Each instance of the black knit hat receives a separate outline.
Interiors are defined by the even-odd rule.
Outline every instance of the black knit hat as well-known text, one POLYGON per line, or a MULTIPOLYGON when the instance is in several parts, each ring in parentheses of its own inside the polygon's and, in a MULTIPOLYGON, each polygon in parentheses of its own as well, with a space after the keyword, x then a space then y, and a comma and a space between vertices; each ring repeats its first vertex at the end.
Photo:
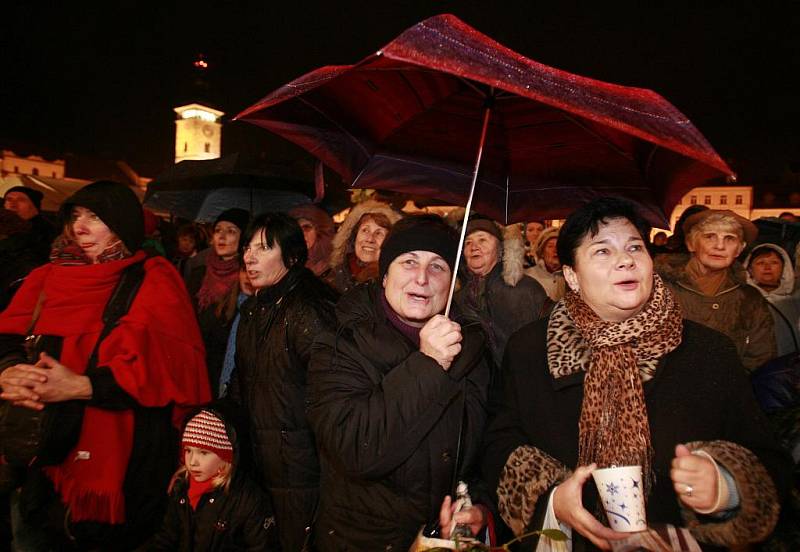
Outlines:
POLYGON ((400 255, 410 251, 428 251, 438 254, 449 266, 452 272, 455 265, 458 246, 458 235, 456 231, 436 215, 412 215, 399 220, 393 227, 381 246, 379 262, 379 272, 381 279, 385 275, 391 262, 400 255))
POLYGON ((99 217, 122 241, 128 250, 132 252, 139 250, 144 239, 144 219, 142 207, 135 193, 128 186, 112 181, 96 181, 80 189, 66 200, 61 206, 60 215, 62 223, 66 225, 70 220, 73 207, 78 206, 89 209, 99 217))
POLYGON ((10 188, 5 192, 4 197, 11 192, 17 192, 25 194, 30 200, 39 212, 41 209, 41 203, 43 199, 43 194, 41 191, 23 186, 15 186, 10 188))
POLYGON ((250 217, 249 212, 240 208, 232 208, 222 212, 216 219, 213 226, 216 227, 217 223, 224 221, 229 222, 238 227, 242 235, 243 235, 248 225, 250 217))
POLYGON ((502 244, 503 240, 503 236, 500 228, 493 220, 478 216, 473 216, 469 220, 465 237, 477 231, 483 231, 495 236, 502 244))

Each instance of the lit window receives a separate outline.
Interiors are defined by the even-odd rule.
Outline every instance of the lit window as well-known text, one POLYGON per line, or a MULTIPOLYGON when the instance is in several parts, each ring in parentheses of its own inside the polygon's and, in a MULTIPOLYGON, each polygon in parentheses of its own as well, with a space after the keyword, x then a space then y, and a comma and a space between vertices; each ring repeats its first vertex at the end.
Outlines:
POLYGON ((741 195, 736 195, 735 202, 736 205, 742 205, 743 203, 743 196, 741 195))
POLYGON ((35 175, 39 175, 39 169, 35 167, 32 170, 32 174, 35 175))
POLYGON ((181 118, 186 119, 198 119, 209 122, 215 122, 217 118, 214 114, 204 110, 198 109, 187 109, 181 113, 181 118))
POLYGON ((184 145, 184 150, 182 151, 187 152, 188 150, 188 142, 185 142, 184 145))
POLYGON ((720 198, 720 204, 723 205, 727 205, 727 197, 726 195, 722 195, 720 198))
POLYGON ((19 173, 19 168, 18 166, 14 166, 14 171, 15 173, 19 173))
POLYGON ((690 204, 693 205, 697 204, 697 196, 693 195, 690 198, 690 204))
POLYGON ((705 195, 704 198, 704 204, 706 205, 710 205, 711 203, 711 196, 709 195, 705 195))
POLYGON ((204 145, 204 149, 205 153, 210 153, 210 143, 206 142, 204 145))

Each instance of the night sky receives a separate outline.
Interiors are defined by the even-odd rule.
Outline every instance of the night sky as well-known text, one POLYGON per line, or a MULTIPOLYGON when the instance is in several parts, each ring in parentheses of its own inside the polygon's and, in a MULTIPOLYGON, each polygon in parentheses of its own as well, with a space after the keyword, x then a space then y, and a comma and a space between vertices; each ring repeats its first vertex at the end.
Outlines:
MULTIPOLYGON (((198 93, 192 88, 192 62, 201 51, 211 65, 205 99, 232 116, 286 82, 321 65, 354 63, 380 48, 406 28, 431 15, 449 12, 509 47, 539 62, 600 80, 654 89, 684 112, 739 174, 742 185, 779 179, 786 167, 800 164, 800 95, 797 84, 800 65, 800 3, 751 3, 740 8, 724 2, 715 8, 707 2, 656 8, 644 5, 632 10, 570 7, 569 3, 528 1, 515 3, 483 1, 437 2, 336 2, 314 3, 299 1, 232 2, 161 3, 150 10, 138 2, 110 3, 98 10, 70 2, 57 8, 33 1, 5 9, 1 42, 4 78, 0 90, 0 145, 29 153, 78 154, 126 160, 142 174, 153 177, 173 161, 174 106, 194 100, 198 93)), ((244 123, 229 123, 223 131, 223 153, 240 150, 265 151, 277 158, 301 155, 283 141, 244 123)))

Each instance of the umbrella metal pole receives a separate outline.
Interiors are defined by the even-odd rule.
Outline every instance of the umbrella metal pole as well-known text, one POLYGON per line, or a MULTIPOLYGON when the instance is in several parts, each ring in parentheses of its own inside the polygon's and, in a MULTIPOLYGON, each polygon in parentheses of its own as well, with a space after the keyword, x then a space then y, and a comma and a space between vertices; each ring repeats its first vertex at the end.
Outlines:
POLYGON ((464 220, 462 225, 455 263, 452 276, 447 303, 444 315, 449 317, 451 307, 464 243, 470 213, 472 204, 483 151, 486 137, 491 109, 491 105, 489 101, 485 107, 481 133, 472 179, 470 191, 468 198, 464 220))

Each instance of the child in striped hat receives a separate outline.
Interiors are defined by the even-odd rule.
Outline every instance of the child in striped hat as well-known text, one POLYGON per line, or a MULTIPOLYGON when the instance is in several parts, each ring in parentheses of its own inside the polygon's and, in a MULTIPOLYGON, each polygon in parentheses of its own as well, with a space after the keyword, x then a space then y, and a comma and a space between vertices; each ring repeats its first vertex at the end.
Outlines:
POLYGON ((186 423, 181 439, 183 466, 177 471, 170 485, 170 502, 161 530, 149 541, 146 550, 153 551, 198 550, 209 552, 237 549, 274 551, 278 549, 275 520, 270 500, 261 490, 241 469, 241 456, 247 449, 240 440, 244 437, 233 422, 236 416, 220 403, 202 409, 186 423))
POLYGON ((187 423, 184 430, 181 443, 185 468, 191 478, 189 486, 189 495, 193 508, 196 508, 197 502, 201 496, 215 487, 226 487, 230 480, 231 470, 231 465, 233 461, 233 447, 228 437, 224 422, 208 410, 202 410, 187 423))

